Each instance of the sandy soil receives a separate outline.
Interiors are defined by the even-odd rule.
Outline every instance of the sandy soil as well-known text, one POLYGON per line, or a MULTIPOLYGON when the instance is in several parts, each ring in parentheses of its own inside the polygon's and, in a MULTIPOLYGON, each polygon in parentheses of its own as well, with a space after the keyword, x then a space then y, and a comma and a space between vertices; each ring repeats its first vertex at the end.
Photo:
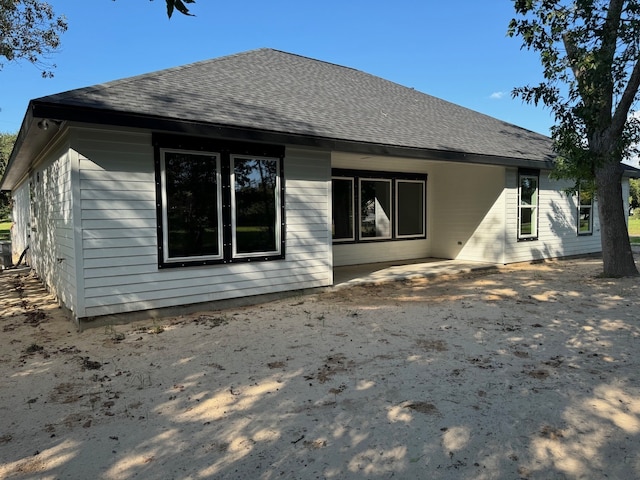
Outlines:
POLYGON ((640 479, 640 284, 638 279, 599 279, 600 260, 591 258, 508 267, 492 273, 356 287, 232 310, 203 312, 185 316, 77 332, 33 276, 8 271, 0 274, 0 477, 52 479, 346 479, 350 478, 455 479, 640 479))

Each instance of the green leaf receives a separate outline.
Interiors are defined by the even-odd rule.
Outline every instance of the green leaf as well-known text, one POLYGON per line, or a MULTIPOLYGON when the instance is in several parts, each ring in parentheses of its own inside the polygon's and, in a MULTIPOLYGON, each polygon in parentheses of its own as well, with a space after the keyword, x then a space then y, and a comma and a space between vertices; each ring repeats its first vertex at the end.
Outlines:
POLYGON ((175 8, 177 10, 184 15, 189 16, 195 16, 190 13, 185 3, 188 4, 194 4, 196 0, 166 0, 167 8, 167 12, 168 18, 171 18, 175 8))

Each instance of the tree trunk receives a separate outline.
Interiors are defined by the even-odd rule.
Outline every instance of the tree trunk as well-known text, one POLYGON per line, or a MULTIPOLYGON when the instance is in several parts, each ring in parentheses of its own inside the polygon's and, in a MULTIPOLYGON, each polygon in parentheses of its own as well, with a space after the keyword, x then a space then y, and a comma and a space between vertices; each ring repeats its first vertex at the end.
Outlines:
POLYGON ((597 168, 595 173, 597 190, 597 200, 600 223, 603 264, 604 269, 603 273, 605 277, 637 276, 638 272, 631 249, 622 198, 622 189, 621 184, 623 168, 620 163, 609 162, 602 166, 597 168))

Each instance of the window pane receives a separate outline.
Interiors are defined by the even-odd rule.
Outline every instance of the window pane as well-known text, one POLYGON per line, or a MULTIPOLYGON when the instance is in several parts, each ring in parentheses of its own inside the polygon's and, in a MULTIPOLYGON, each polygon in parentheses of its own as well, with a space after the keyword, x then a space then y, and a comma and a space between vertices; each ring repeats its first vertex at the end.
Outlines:
POLYGON ((334 240, 354 240, 354 195, 353 188, 354 184, 353 179, 347 178, 334 178, 332 181, 332 215, 333 219, 332 234, 334 240))
POLYGON ((234 219, 234 250, 235 254, 266 253, 279 253, 279 208, 279 161, 275 159, 235 158, 233 160, 234 190, 234 203, 235 209, 232 214, 234 219))
POLYGON ((533 175, 520 175, 519 180, 519 230, 518 234, 519 238, 533 238, 537 237, 537 216, 538 194, 538 177, 533 175))
POLYGON ((578 190, 578 234, 588 234, 592 233, 593 219, 592 215, 593 207, 593 192, 583 186, 582 181, 578 190))
POLYGON ((581 191, 579 193, 579 197, 580 205, 583 206, 591 206, 593 202, 593 195, 591 192, 581 191))
POLYGON ((537 205, 537 193, 538 187, 536 178, 527 176, 528 177, 521 177, 520 187, 520 201, 521 205, 537 205))
POLYGON ((525 236, 531 236, 536 234, 535 229, 535 208, 525 208, 521 208, 520 223, 520 235, 525 236))
POLYGON ((592 229, 592 220, 591 211, 592 211, 591 207, 581 207, 579 213, 579 233, 591 233, 592 229))
POLYGON ((220 231, 218 205, 218 190, 217 175, 219 158, 215 155, 206 155, 177 152, 164 152, 165 189, 166 193, 166 239, 168 243, 165 247, 168 259, 175 258, 216 256, 220 255, 219 235, 220 231))
POLYGON ((419 182, 397 181, 397 236, 419 236, 424 235, 425 231, 424 226, 424 182, 419 182))
POLYGON ((361 180, 360 185, 360 213, 361 217, 360 226, 360 238, 391 238, 391 180, 361 180))

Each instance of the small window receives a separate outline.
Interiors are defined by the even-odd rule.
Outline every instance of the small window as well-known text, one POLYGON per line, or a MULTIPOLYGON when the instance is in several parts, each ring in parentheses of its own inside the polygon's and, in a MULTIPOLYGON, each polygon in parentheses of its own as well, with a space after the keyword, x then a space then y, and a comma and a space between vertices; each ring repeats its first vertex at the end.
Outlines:
POLYGON ((280 193, 279 160, 274 158, 262 158, 238 156, 232 156, 232 214, 233 254, 234 258, 259 255, 274 255, 280 253, 280 193))
POLYGON ((539 181, 539 175, 519 174, 519 194, 518 239, 536 239, 538 236, 538 203, 539 181))
POLYGON ((414 180, 396 180, 396 236, 399 238, 408 238, 421 237, 425 236, 425 182, 414 180))
POLYGON ((585 189, 580 188, 578 192, 578 235, 588 235, 593 233, 593 193, 585 189))
POLYGON ((391 180, 381 179, 360 179, 360 239, 389 239, 393 236, 391 230, 392 225, 391 220, 391 180))
POLYGON ((336 177, 332 179, 332 237, 335 242, 346 241, 355 241, 354 202, 354 178, 344 178, 336 177))
POLYGON ((162 152, 161 166, 163 190, 164 262, 177 262, 199 260, 209 260, 222 258, 222 231, 220 203, 220 166, 219 155, 215 153, 194 153, 166 150, 162 152))

